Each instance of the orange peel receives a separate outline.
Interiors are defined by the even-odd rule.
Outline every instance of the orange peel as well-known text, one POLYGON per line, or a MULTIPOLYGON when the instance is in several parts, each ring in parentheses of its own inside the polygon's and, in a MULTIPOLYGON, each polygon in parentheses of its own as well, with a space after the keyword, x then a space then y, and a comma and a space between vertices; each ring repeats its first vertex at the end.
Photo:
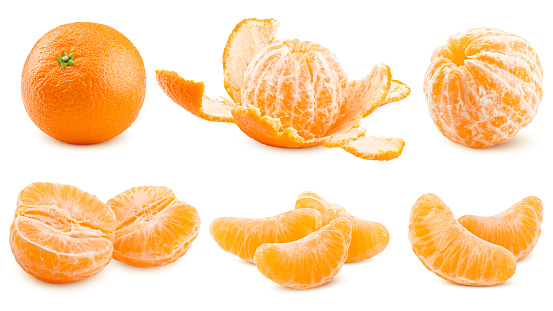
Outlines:
POLYGON ((203 83, 182 79, 177 73, 163 70, 156 71, 158 83, 171 99, 196 116, 211 121, 235 123, 247 135, 257 141, 270 146, 289 148, 299 148, 321 145, 330 148, 339 147, 360 158, 375 160, 389 160, 400 156, 405 143, 401 139, 364 137, 366 130, 360 127, 361 120, 383 105, 406 98, 411 90, 402 82, 392 79, 390 68, 384 64, 375 65, 370 74, 359 80, 348 80, 335 55, 324 47, 307 41, 291 40, 274 40, 279 23, 273 19, 262 20, 253 18, 244 20, 237 25, 229 37, 223 53, 224 87, 232 100, 215 100, 205 96, 203 83))

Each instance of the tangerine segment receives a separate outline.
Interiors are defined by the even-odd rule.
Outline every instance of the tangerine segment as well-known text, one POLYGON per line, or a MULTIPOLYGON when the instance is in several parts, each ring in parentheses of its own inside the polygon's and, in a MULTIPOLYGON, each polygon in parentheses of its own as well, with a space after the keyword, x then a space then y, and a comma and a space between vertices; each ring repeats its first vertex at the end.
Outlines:
POLYGON ((332 280, 339 271, 346 260, 351 237, 352 225, 344 216, 331 221, 328 225, 295 242, 283 243, 270 243, 261 245, 255 252, 254 260, 259 271, 266 277, 278 284, 297 289, 307 289, 322 285, 332 280))
POLYGON ((296 209, 309 208, 315 209, 321 213, 322 217, 322 226, 326 225, 336 218, 345 217, 352 223, 352 232, 351 243, 348 250, 348 256, 346 262, 355 262, 371 258, 382 252, 389 243, 389 234, 387 229, 380 223, 360 219, 347 213, 345 209, 341 206, 327 201, 319 195, 310 191, 306 191, 298 196, 295 207, 296 209))
POLYGON ((211 121, 233 123, 234 121, 231 112, 235 105, 229 101, 223 101, 212 99, 204 95, 204 86, 203 82, 195 82, 190 80, 186 80, 181 77, 175 71, 156 70, 156 78, 160 86, 167 95, 176 103, 193 114, 203 119, 211 121))
POLYGON ((418 199, 411 211, 409 226, 409 238, 414 252, 426 268, 442 278, 452 282, 465 285, 484 286, 497 285, 507 280, 515 273, 516 265, 516 259, 511 252, 502 247, 483 240, 469 232, 457 221, 452 213, 440 198, 433 194, 425 194, 418 199))
POLYGON ((185 202, 178 201, 169 188, 149 186, 150 187, 135 187, 121 193, 107 202, 108 206, 113 209, 117 217, 117 228, 115 232, 113 258, 133 266, 145 267, 165 265, 174 262, 183 256, 189 248, 199 232, 200 218, 195 208, 185 202))
POLYGON ((18 263, 26 272, 43 281, 54 283, 64 283, 77 281, 100 272, 111 261, 113 232, 116 226, 116 220, 112 211, 96 197, 73 186, 49 183, 33 183, 21 191, 18 198, 15 217, 10 230, 10 245, 15 258, 18 263))
POLYGON ((517 260, 527 256, 534 248, 541 234, 541 225, 543 218, 543 205, 540 199, 531 195, 517 203, 510 208, 497 215, 488 217, 466 215, 459 218, 459 223, 472 233, 477 236, 491 243, 499 245, 504 247, 513 253, 517 260))
POLYGON ((531 46, 521 37, 491 28, 476 28, 450 37, 445 45, 435 50, 425 76, 424 90, 431 117, 442 134, 450 140, 474 148, 487 148, 506 141, 516 135, 518 131, 532 121, 535 116, 543 94, 542 86, 543 70, 537 54, 531 46))
POLYGON ((224 217, 215 219, 210 226, 210 232, 213 238, 222 249, 252 263, 254 262, 254 255, 257 248, 261 245, 267 243, 279 243, 290 242, 298 240, 317 230, 321 227, 321 215, 317 210, 311 209, 305 209, 303 210, 294 210, 271 217, 254 219, 250 218, 224 217))
POLYGON ((237 24, 229 37, 224 50, 223 55, 224 85, 225 89, 233 101, 236 103, 241 103, 241 91, 247 66, 260 50, 273 41, 279 24, 275 19, 258 19, 252 18, 246 19, 237 24))
POLYGON ((365 159, 387 161, 396 158, 400 156, 405 145, 405 142, 399 138, 387 138, 370 136, 372 137, 361 137, 357 139, 349 141, 340 147, 346 151, 358 157, 365 159))

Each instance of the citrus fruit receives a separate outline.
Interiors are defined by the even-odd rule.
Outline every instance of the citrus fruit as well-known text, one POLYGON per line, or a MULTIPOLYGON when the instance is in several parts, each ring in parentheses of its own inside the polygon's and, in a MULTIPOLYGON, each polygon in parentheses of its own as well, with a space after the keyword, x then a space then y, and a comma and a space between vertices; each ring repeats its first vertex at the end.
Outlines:
POLYGON ((203 83, 182 79, 177 73, 163 70, 156 71, 158 83, 171 99, 195 115, 206 120, 235 123, 245 134, 262 143, 275 147, 295 148, 322 145, 330 148, 339 147, 361 158, 377 160, 389 160, 400 156, 404 146, 403 139, 364 137, 366 130, 359 127, 362 119, 370 114, 377 108, 391 102, 400 100, 408 96, 411 90, 398 80, 392 80, 389 67, 384 64, 375 65, 370 74, 359 80, 349 80, 334 54, 324 47, 308 41, 292 40, 278 40, 274 39, 279 23, 272 19, 245 19, 236 26, 229 37, 223 53, 223 64, 225 88, 232 100, 213 100, 203 94, 203 83))
POLYGON ((257 248, 261 245, 267 243, 279 243, 290 242, 298 240, 317 230, 321 227, 321 215, 317 210, 311 209, 305 209, 303 210, 294 210, 270 217, 264 218, 247 218, 227 217, 217 218, 210 224, 210 232, 213 238, 222 249, 252 263, 254 262, 254 255, 257 248))
POLYGON ((138 50, 124 35, 109 26, 87 22, 79 22, 62 25, 48 32, 35 44, 26 60, 21 77, 21 88, 23 103, 28 114, 37 127, 50 136, 64 142, 76 144, 90 144, 102 142, 115 137, 127 129, 136 119, 144 101, 146 86, 146 77, 144 65, 138 50))
POLYGON ((459 223, 469 231, 475 235, 491 243, 499 245, 504 247, 513 253, 517 260, 527 256, 534 248, 541 234, 541 225, 543 218, 543 205, 540 199, 531 195, 517 203, 510 208, 497 215, 486 217, 470 215, 463 216, 458 219, 459 223))
POLYGON ((128 189, 109 200, 107 204, 113 211, 117 220, 117 224, 115 232, 113 258, 133 266, 145 267, 166 265, 175 261, 184 256, 199 232, 200 222, 199 215, 195 208, 185 202, 177 200, 172 190, 166 187, 150 186, 144 186, 128 189))
POLYGON ((348 251, 348 256, 345 262, 355 262, 371 258, 382 252, 389 243, 389 234, 386 228, 381 224, 376 222, 360 219, 347 213, 343 207, 337 204, 329 202, 314 192, 307 191, 298 196, 295 207, 297 209, 310 208, 315 209, 321 213, 322 217, 322 225, 325 226, 333 220, 339 217, 345 217, 350 221, 352 228, 351 242, 348 251))
POLYGON ((339 217, 320 229, 301 239, 294 242, 284 243, 270 243, 261 245, 255 252, 254 260, 259 271, 266 277, 278 284, 297 289, 307 289, 322 285, 332 280, 342 267, 347 257, 348 249, 351 239, 351 223, 344 217, 339 217))
POLYGON ((10 229, 10 243, 12 251, 17 262, 25 271, 38 279, 53 283, 64 283, 77 281, 100 272, 111 261, 113 246, 112 242, 116 221, 113 212, 102 202, 96 197, 73 186, 49 183, 33 183, 23 189, 18 196, 15 218, 10 229))
POLYGON ((457 221, 453 214, 441 199, 433 194, 425 194, 418 199, 411 211, 409 223, 409 238, 414 252, 426 268, 445 280, 464 285, 483 286, 497 285, 512 277, 516 268, 516 259, 512 253, 505 248, 488 242, 472 234, 457 221))
POLYGON ((504 142, 515 136, 519 130, 531 122, 535 116, 543 94, 542 85, 543 69, 537 54, 527 41, 516 35, 492 28, 476 28, 451 36, 447 41, 447 45, 438 47, 434 52, 424 80, 424 90, 431 117, 441 133, 451 141, 475 148, 487 148, 504 142))

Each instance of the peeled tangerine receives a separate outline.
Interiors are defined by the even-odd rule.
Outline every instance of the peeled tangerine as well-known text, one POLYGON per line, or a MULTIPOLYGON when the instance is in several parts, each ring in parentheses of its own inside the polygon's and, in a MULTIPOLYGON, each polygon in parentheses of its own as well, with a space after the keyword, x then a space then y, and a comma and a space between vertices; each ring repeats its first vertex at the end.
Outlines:
POLYGON ((172 190, 166 187, 150 186, 130 188, 109 200, 106 204, 113 210, 116 219, 115 236, 113 244, 113 258, 133 266, 145 267, 165 265, 176 261, 185 254, 198 234, 200 226, 200 220, 199 215, 195 208, 185 202, 177 200, 172 190))
POLYGON ((430 65, 425 75, 424 90, 431 117, 441 133, 451 141, 475 148, 487 148, 504 142, 512 138, 535 117, 543 94, 543 73, 542 66, 537 54, 527 41, 516 35, 492 28, 476 28, 455 35, 449 38, 445 46, 441 46, 434 51, 430 65))
POLYGON ((10 229, 10 245, 15 258, 18 263, 26 272, 43 281, 54 283, 64 283, 77 281, 100 272, 110 261, 112 257, 114 231, 116 227, 116 221, 114 213, 102 202, 96 197, 73 186, 49 183, 33 183, 22 190, 19 195, 14 220, 10 229))
POLYGON ((213 100, 204 95, 204 83, 185 80, 172 71, 156 71, 158 83, 172 100, 200 118, 212 121, 236 123, 241 130, 253 139, 271 146, 293 148, 321 145, 328 147, 339 147, 361 158, 379 160, 389 160, 400 156, 404 146, 403 140, 396 138, 365 137, 365 129, 359 128, 361 120, 379 107, 391 102, 401 100, 409 95, 410 89, 400 81, 392 80, 389 66, 382 64, 374 66, 370 74, 360 80, 349 81, 346 74, 334 54, 324 47, 307 41, 291 40, 276 40, 274 36, 279 24, 273 19, 246 19, 238 24, 229 37, 223 53, 224 86, 232 100, 213 100))
POLYGON ((389 243, 389 234, 386 228, 380 223, 360 219, 347 213, 342 206, 329 202, 314 192, 308 191, 300 194, 296 202, 296 209, 301 209, 310 208, 315 209, 321 213, 322 217, 322 225, 325 226, 333 220, 340 217, 344 217, 348 219, 352 226, 352 233, 351 242, 348 251, 348 256, 345 262, 355 262, 371 258, 382 252, 389 243))
POLYGON ((440 198, 433 194, 425 194, 418 199, 411 211, 409 226, 409 238, 414 252, 426 268, 446 280, 463 285, 484 286, 497 285, 509 279, 514 275, 516 267, 516 258, 510 251, 503 247, 486 241, 476 236, 463 227, 456 219, 453 214, 440 198))

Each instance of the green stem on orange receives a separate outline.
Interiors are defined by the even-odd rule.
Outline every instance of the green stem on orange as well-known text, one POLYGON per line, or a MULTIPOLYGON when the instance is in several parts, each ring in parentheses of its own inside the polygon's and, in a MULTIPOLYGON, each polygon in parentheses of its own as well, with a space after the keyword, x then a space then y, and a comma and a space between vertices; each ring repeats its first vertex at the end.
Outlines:
POLYGON ((61 65, 62 70, 66 68, 67 66, 75 64, 73 59, 74 57, 74 52, 70 54, 65 53, 67 52, 62 51, 62 56, 60 57, 56 57, 56 59, 61 65))

